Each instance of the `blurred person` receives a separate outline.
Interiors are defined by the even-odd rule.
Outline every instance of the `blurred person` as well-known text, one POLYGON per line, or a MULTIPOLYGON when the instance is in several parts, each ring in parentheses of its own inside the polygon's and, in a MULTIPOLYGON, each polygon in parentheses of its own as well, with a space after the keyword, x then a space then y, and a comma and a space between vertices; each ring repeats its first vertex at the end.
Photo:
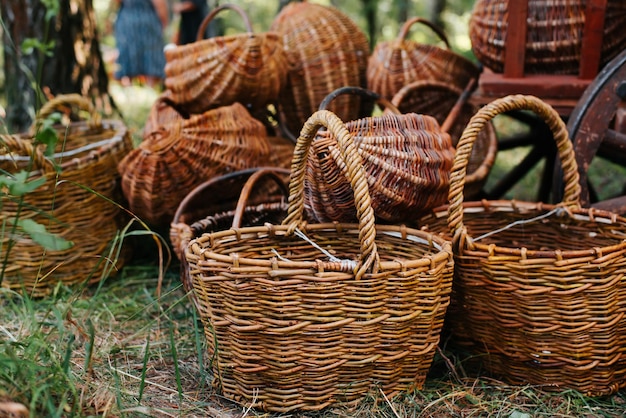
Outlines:
MULTIPOLYGON (((183 45, 197 41, 197 34, 202 22, 209 12, 208 7, 207 0, 184 0, 173 5, 173 12, 180 15, 180 21, 178 30, 175 36, 174 42, 179 45, 183 45)), ((205 32, 203 38, 207 37, 205 32)))
POLYGON ((120 80, 122 85, 129 86, 133 80, 138 80, 151 87, 161 86, 164 78, 165 56, 163 51, 165 42, 163 32, 169 21, 169 12, 167 0, 115 0, 119 6, 114 26, 115 41, 118 52, 117 61, 118 67, 114 74, 115 79, 120 80))

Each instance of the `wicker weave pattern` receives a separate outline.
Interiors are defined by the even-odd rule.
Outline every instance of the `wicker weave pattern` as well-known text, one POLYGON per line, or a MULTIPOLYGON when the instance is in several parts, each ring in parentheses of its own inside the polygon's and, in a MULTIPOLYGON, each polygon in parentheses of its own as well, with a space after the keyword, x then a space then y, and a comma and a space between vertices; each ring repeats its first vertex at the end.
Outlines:
POLYGON ((285 81, 288 64, 277 33, 253 33, 246 15, 239 7, 229 4, 214 9, 205 19, 205 25, 219 12, 226 9, 236 10, 245 19, 249 33, 211 38, 165 50, 166 64, 165 70, 166 76, 165 80, 166 96, 192 114, 198 114, 215 107, 230 105, 237 102, 256 108, 260 108, 277 99, 280 90, 285 81))
MULTIPOLYGON (((286 83, 280 94, 278 101, 282 122, 289 131, 297 135, 308 117, 317 110, 323 99, 335 89, 346 86, 366 86, 366 77, 367 61, 370 51, 366 36, 350 18, 336 8, 308 2, 292 2, 285 6, 272 23, 271 30, 279 33, 288 59, 288 70, 286 83)), ((328 108, 344 120, 352 120, 358 118, 360 114, 361 101, 359 96, 342 96, 328 108)))
POLYGON ((44 156, 41 149, 34 147, 31 135, 15 136, 1 136, 0 141, 0 169, 12 173, 28 169, 32 155, 34 166, 29 176, 29 181, 35 181, 45 176, 46 180, 43 186, 25 195, 22 205, 2 195, 0 222, 9 226, 17 219, 30 219, 44 226, 48 232, 58 235, 75 244, 68 250, 54 251, 45 249, 25 234, 2 234, 1 249, 10 248, 9 241, 13 241, 1 286, 19 291, 23 289, 31 295, 39 297, 48 294, 59 281, 69 285, 84 283, 94 283, 124 264, 124 251, 114 267, 104 257, 116 258, 116 253, 109 254, 112 243, 122 225, 122 214, 119 208, 105 199, 120 202, 121 194, 116 166, 119 162, 132 148, 132 143, 125 125, 119 121, 100 120, 88 99, 75 95, 64 95, 51 100, 40 112, 39 118, 60 106, 77 106, 90 112, 90 121, 71 122, 68 126, 59 126, 57 130, 59 140, 53 162, 44 156), (55 166, 59 168, 58 175, 55 166))
POLYGON ((377 43, 368 61, 367 72, 367 87, 385 98, 391 99, 406 85, 416 81, 437 81, 462 89, 467 85, 471 78, 477 78, 480 72, 478 67, 462 56, 451 51, 447 38, 443 32, 429 21, 422 18, 412 18, 403 25, 397 38, 391 41, 377 43), (410 28, 416 23, 428 26, 443 40, 447 48, 442 48, 435 45, 422 44, 406 38, 410 28))
MULTIPOLYGON (((439 212, 439 220, 447 220, 450 233, 454 238, 456 279, 448 323, 454 333, 456 342, 469 347, 478 354, 485 354, 487 368, 511 382, 553 386, 558 389, 572 388, 589 395, 606 395, 626 386, 626 324, 623 320, 626 310, 626 220, 613 213, 580 208, 580 188, 574 154, 565 126, 556 112, 538 99, 526 96, 510 96, 496 101, 483 108, 473 117, 460 140, 452 174, 449 211, 439 212), (553 132, 564 171, 565 197, 560 205, 510 201, 463 202, 463 179, 468 157, 477 134, 487 122, 500 113, 517 109, 529 109, 544 118, 553 132)), ((433 218, 423 220, 432 229, 442 228, 433 218)))
MULTIPOLYGON (((525 73, 576 74, 579 69, 585 14, 585 0, 563 0, 559 1, 541 0, 528 0, 528 13, 525 73)), ((503 72, 505 43, 507 28, 506 18, 509 0, 476 0, 469 24, 469 33, 473 52, 484 65, 496 72, 503 72)), ((606 9, 601 61, 601 66, 608 62, 626 47, 626 33, 623 29, 626 19, 626 3, 620 0, 608 0, 606 9)))
POLYGON ((206 234, 190 243, 186 255, 205 330, 210 356, 215 355, 214 371, 224 396, 269 411, 318 410, 337 402, 357 402, 377 384, 387 396, 422 387, 438 342, 449 295, 453 267, 449 243, 425 232, 396 226, 375 226, 364 172, 349 133, 338 118, 328 111, 319 111, 305 124, 294 154, 288 216, 281 226, 252 227, 206 234), (340 151, 345 157, 355 196, 359 224, 302 224, 304 175, 309 145, 320 126, 325 126, 338 137, 340 151), (317 247, 295 235, 296 228, 302 231, 317 247), (338 260, 329 260, 318 248, 328 249, 338 260))
MULTIPOLYGON (((436 81, 417 81, 406 85, 397 92, 391 101, 403 114, 410 113, 423 114, 433 116, 439 124, 443 125, 462 93, 462 90, 449 84, 436 81)), ((473 148, 468 164, 464 190, 465 199, 470 199, 479 196, 495 161, 497 150, 497 138, 494 126, 490 123, 479 133, 473 148)), ((462 105, 459 113, 448 131, 453 145, 455 148, 463 130, 471 118, 479 108, 466 100, 462 105)))
POLYGON ((147 138, 121 162, 118 168, 122 176, 122 188, 132 211, 147 221, 154 224, 169 224, 181 200, 195 187, 208 179, 230 172, 262 165, 269 159, 270 148, 265 129, 261 122, 255 120, 241 104, 236 103, 231 106, 225 106, 164 125, 147 138))
MULTIPOLYGON (((378 218, 390 222, 403 223, 445 202, 449 184, 449 173, 454 156, 454 151, 448 134, 441 131, 438 122, 431 116, 414 114, 396 114, 391 113, 347 122, 346 126, 364 163, 374 210, 378 218)), ((312 145, 312 149, 307 166, 307 175, 305 185, 305 204, 308 216, 319 221, 353 221, 356 217, 353 194, 348 179, 348 174, 337 147, 337 140, 330 131, 324 130, 319 132, 312 145)), ((336 91, 362 92, 358 89, 339 89, 336 91)))

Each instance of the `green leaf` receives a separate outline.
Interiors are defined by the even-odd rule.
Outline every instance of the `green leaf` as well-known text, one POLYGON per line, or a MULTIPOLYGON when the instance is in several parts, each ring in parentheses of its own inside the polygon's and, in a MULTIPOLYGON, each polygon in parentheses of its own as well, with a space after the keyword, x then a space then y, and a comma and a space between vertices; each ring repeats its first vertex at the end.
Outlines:
POLYGON ((6 176, 0 177, 0 185, 7 186, 9 195, 20 196, 32 192, 41 186, 47 181, 46 177, 41 177, 29 182, 28 179, 29 173, 23 170, 10 177, 6 176))
POLYGON ((38 244, 49 250, 58 251, 66 250, 70 248, 74 245, 73 242, 67 240, 57 235, 51 233, 46 230, 45 226, 38 223, 30 219, 21 219, 17 223, 22 229, 26 233, 38 244))
POLYGON ((57 142, 58 142, 58 136, 56 130, 50 126, 44 124, 35 136, 36 141, 46 145, 46 149, 44 153, 47 156, 51 156, 54 154, 57 142))

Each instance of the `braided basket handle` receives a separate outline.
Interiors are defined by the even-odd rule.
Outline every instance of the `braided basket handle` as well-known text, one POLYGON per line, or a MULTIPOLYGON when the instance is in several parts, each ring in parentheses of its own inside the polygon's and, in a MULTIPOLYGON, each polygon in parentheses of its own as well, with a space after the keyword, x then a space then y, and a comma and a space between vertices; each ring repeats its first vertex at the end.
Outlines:
MULTIPOLYGON (((26 156, 32 159, 34 168, 38 169, 45 173, 50 173, 55 171, 55 167, 52 161, 45 157, 43 150, 39 147, 35 147, 31 141, 25 140, 18 136, 14 135, 0 135, 0 154, 3 147, 5 153, 16 153, 21 156, 26 156)), ((12 157, 10 156, 2 156, 1 158, 10 161, 12 157)))
POLYGON ((346 170, 354 195, 359 226, 360 258, 354 270, 355 278, 360 279, 370 269, 375 272, 379 269, 379 257, 375 241, 376 235, 375 218, 364 167, 360 156, 349 131, 339 117, 327 110, 317 110, 305 123, 296 144, 291 168, 290 191, 288 213, 282 224, 289 226, 291 231, 295 230, 303 221, 304 199, 304 182, 307 162, 310 146, 318 130, 324 127, 336 137, 340 154, 346 166, 346 170))
POLYGON ((399 41, 405 40, 410 28, 416 23, 420 23, 428 27, 443 41, 447 48, 447 49, 451 49, 449 41, 446 35, 443 30, 428 20, 420 17, 415 17, 406 21, 402 26, 397 38, 399 41))
POLYGON ((261 179, 267 178, 276 183, 283 194, 287 199, 289 196, 289 190, 278 174, 289 174, 289 169, 273 168, 260 168, 250 176, 242 188, 235 210, 232 224, 232 228, 240 228, 243 215, 249 200, 251 192, 261 179))
POLYGON ((65 94, 56 96, 42 106, 37 115, 37 119, 36 123, 46 118, 55 112, 60 110, 65 107, 76 108, 76 109, 88 112, 90 116, 89 121, 91 127, 100 127, 102 123, 100 115, 96 110, 91 100, 78 94, 65 94))
POLYGON ((338 88, 327 95, 320 104, 318 110, 326 110, 332 100, 343 94, 355 94, 372 100, 394 114, 401 114, 398 108, 390 101, 378 94, 370 90, 356 86, 347 86, 338 88))
POLYGON ((580 197, 581 190, 574 150, 564 122, 556 111, 550 106, 535 96, 523 95, 511 95, 497 99, 481 108, 470 120, 457 144, 456 154, 450 178, 448 225, 455 238, 460 233, 465 234, 465 227, 463 223, 463 191, 468 161, 477 135, 486 124, 499 114, 517 110, 530 110, 539 116, 545 121, 552 133, 557 146, 558 154, 562 166, 565 185, 563 204, 571 208, 581 208, 580 197))
POLYGON ((235 11, 242 17, 247 33, 253 33, 253 30, 250 19, 243 9, 236 5, 232 4, 224 4, 213 9, 203 20, 198 30, 197 35, 197 41, 203 40, 205 32, 209 23, 217 14, 223 10, 229 9, 235 11))

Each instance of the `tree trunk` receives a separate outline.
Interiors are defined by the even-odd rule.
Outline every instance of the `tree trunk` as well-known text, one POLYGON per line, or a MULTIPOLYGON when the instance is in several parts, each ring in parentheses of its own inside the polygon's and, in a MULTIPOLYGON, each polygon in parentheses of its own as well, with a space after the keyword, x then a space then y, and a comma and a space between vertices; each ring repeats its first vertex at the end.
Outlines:
POLYGON ((97 108, 105 114, 110 114, 117 109, 108 91, 108 78, 100 49, 92 0, 60 0, 58 13, 46 22, 46 15, 48 11, 41 0, 2 0, 1 14, 7 29, 3 40, 5 59, 5 69, 7 92, 7 124, 11 132, 23 132, 31 126, 36 111, 45 99, 42 94, 49 97, 61 94, 76 93, 92 98, 97 108), (21 50, 25 40, 30 42, 34 40, 48 46, 42 51, 36 49, 31 52, 21 50))
POLYGON ((446 0, 430 0, 430 7, 429 20, 436 25, 441 28, 445 31, 444 24, 442 17, 442 13, 446 6, 446 0))

